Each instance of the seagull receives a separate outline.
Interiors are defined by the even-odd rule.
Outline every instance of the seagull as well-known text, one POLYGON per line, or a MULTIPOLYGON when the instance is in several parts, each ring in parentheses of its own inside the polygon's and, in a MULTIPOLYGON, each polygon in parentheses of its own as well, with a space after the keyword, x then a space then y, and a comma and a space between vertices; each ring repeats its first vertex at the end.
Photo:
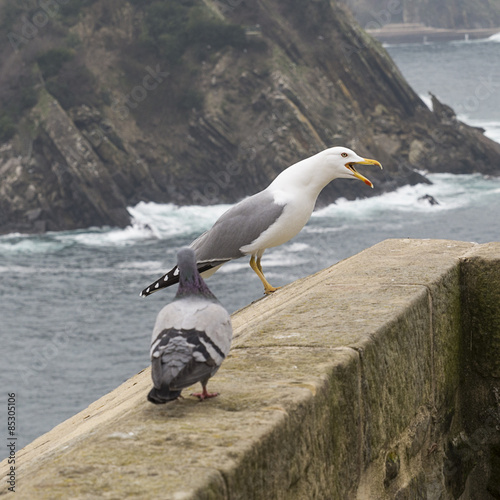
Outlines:
POLYGON ((151 403, 162 404, 180 397, 182 389, 201 381, 202 392, 191 394, 202 400, 219 395, 207 392, 207 382, 214 375, 229 352, 232 336, 232 328, 230 315, 209 289, 197 269, 194 251, 189 248, 183 248, 177 254, 177 267, 179 271, 179 287, 174 300, 163 308, 158 315, 153 331, 151 348, 152 376, 154 386, 146 397, 151 403))
MULTIPOLYGON (((204 278, 211 277, 224 263, 250 254, 250 266, 263 283, 265 295, 272 293, 278 289, 269 284, 262 269, 261 259, 266 249, 281 245, 297 235, 308 221, 314 209, 318 195, 326 185, 336 178, 356 178, 373 188, 373 184, 355 169, 355 165, 362 164, 382 166, 378 161, 361 157, 346 147, 332 147, 294 164, 279 174, 269 186, 262 191, 244 199, 230 208, 214 223, 213 227, 197 238, 190 246, 195 252, 198 270, 204 278)), ((147 296, 161 289, 177 283, 179 279, 179 270, 176 266, 141 292, 139 296, 147 296)))

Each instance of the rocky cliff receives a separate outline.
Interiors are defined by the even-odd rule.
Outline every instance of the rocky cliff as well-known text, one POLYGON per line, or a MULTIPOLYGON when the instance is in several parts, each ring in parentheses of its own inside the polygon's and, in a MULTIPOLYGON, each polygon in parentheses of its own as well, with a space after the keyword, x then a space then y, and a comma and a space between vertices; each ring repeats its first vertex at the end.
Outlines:
POLYGON ((436 102, 432 113, 412 91, 380 44, 366 35, 343 5, 323 0, 308 3, 273 0, 216 2, 207 0, 125 2, 97 0, 59 2, 55 0, 40 7, 29 2, 3 1, 0 45, 0 100, 3 112, 0 127, 0 232, 72 229, 94 225, 125 225, 130 221, 126 207, 141 200, 187 204, 231 203, 266 186, 275 175, 291 163, 332 145, 344 145, 385 164, 382 172, 369 171, 376 188, 370 191, 361 183, 332 183, 323 194, 320 203, 331 202, 341 195, 350 198, 375 194, 406 184, 426 181, 417 170, 499 174, 500 146, 485 138, 480 131, 458 122, 452 111, 436 102))

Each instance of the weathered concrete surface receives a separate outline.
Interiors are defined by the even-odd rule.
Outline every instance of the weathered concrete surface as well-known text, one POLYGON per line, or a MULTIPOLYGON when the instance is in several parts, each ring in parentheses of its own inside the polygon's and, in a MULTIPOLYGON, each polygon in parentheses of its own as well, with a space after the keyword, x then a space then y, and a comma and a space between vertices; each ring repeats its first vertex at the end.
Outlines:
MULTIPOLYGON (((487 367, 481 363, 481 351, 468 352, 462 340, 462 323, 474 325, 474 334, 491 352, 498 348, 498 325, 500 282, 500 243, 484 245, 451 241, 421 240, 388 240, 314 275, 294 283, 234 314, 235 339, 231 353, 211 384, 222 396, 201 404, 190 396, 160 408, 145 401, 151 382, 148 368, 81 412, 18 452, 16 498, 84 499, 97 498, 234 499, 319 499, 490 498, 498 484, 493 465, 500 461, 495 432, 495 408, 487 406, 495 395, 498 357, 487 355, 487 367), (478 420, 488 408, 491 414, 488 440, 478 456, 475 435, 478 420), (470 360, 470 381, 464 384, 464 359, 470 360), (478 377, 482 380, 478 398, 473 391, 478 377), (474 417, 463 410, 474 400, 474 417), (463 311, 474 303, 474 316, 463 311), (473 450, 464 456, 463 441, 473 450)), ((6 461, 0 465, 0 475, 6 477, 6 461)), ((0 495, 7 490, 2 481, 0 495)))
POLYGON ((485 245, 475 248, 463 259, 461 267, 461 280, 463 321, 463 361, 461 401, 461 420, 464 433, 456 436, 449 445, 449 460, 450 481, 456 487, 463 486, 465 498, 476 498, 476 492, 485 490, 492 496, 480 498, 500 498, 500 253, 498 243, 485 245))

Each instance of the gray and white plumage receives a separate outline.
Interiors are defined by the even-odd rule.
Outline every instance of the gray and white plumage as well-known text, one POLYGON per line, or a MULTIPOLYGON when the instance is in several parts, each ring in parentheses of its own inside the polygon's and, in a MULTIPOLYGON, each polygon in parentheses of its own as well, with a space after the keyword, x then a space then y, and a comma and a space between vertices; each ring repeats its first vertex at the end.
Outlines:
POLYGON ((216 373, 229 351, 232 338, 232 329, 230 316, 209 289, 201 277, 197 269, 194 250, 185 248, 178 252, 179 286, 175 299, 161 310, 154 326, 150 353, 152 365, 152 377, 154 386, 148 395, 148 400, 156 404, 161 404, 178 398, 183 389, 197 382, 201 382, 203 391, 196 395, 201 399, 216 396, 216 393, 208 393, 206 387, 209 379, 216 373))
MULTIPOLYGON (((350 149, 335 146, 291 166, 279 174, 273 182, 264 190, 239 202, 223 214, 210 229, 197 238, 190 246, 195 252, 198 269, 203 277, 208 277, 218 270, 226 262, 247 255, 251 256, 250 265, 261 280, 266 294, 274 292, 276 288, 271 286, 265 278, 260 261, 266 249, 281 245, 297 235, 310 218, 319 194, 324 187, 335 178, 358 178, 373 188, 371 182, 355 170, 354 164, 368 164, 382 166, 378 161, 360 157, 350 149)), ((142 291, 140 296, 147 296, 162 288, 170 286, 178 281, 178 271, 175 267, 142 291)))

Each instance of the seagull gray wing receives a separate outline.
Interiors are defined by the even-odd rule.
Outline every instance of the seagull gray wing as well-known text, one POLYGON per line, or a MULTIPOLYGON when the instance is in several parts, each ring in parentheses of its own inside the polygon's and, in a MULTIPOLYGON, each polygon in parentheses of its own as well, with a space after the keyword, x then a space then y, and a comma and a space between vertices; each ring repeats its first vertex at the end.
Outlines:
POLYGON ((199 267, 209 263, 214 267, 230 260, 241 257, 245 254, 239 249, 253 242, 279 218, 283 212, 285 206, 275 202, 273 194, 265 190, 243 200, 224 213, 216 222, 211 229, 205 232, 190 245, 195 252, 197 262, 199 267))

